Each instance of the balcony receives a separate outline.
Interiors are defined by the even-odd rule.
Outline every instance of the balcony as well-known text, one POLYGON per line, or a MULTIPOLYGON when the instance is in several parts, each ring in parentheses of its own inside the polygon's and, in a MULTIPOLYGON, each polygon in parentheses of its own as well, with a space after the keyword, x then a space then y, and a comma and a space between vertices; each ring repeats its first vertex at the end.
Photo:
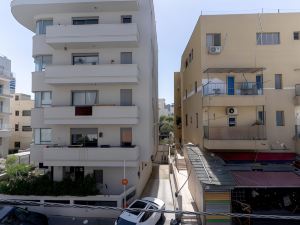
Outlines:
POLYGON ((14 97, 10 94, 8 89, 0 88, 0 98, 9 99, 14 97))
POLYGON ((300 104, 300 84, 296 84, 295 87, 295 97, 294 101, 295 105, 299 106, 300 104))
POLYGON ((8 124, 4 124, 6 125, 2 124, 2 126, 0 123, 0 137, 9 137, 11 135, 11 131, 12 129, 10 125, 8 124))
POLYGON ((11 9, 12 13, 18 22, 29 29, 33 32, 35 32, 35 25, 36 17, 40 15, 65 14, 70 13, 70 14, 78 12, 88 14, 88 13, 111 12, 115 11, 116 12, 122 11, 123 12, 130 11, 134 11, 138 10, 138 0, 91 0, 87 1, 81 0, 58 0, 54 1, 52 0, 12 0, 11 5, 11 9))
POLYGON ((99 147, 93 148, 65 146, 67 147, 52 147, 50 146, 43 149, 43 159, 44 165, 49 166, 62 166, 60 165, 69 166, 111 166, 109 167, 118 166, 122 166, 125 159, 127 166, 136 166, 139 159, 140 152, 139 147, 135 146, 131 147, 99 147))
POLYGON ((138 65, 134 64, 106 64, 104 65, 52 65, 47 67, 45 74, 45 83, 50 84, 98 84, 113 83, 117 84, 126 83, 138 83, 139 72, 138 65))
POLYGON ((84 25, 56 25, 47 27, 46 36, 46 43, 56 49, 63 49, 67 47, 75 49, 78 48, 84 48, 107 47, 136 47, 138 44, 138 29, 137 24, 106 24, 84 25))
POLYGON ((233 88, 228 88, 226 83, 209 83, 203 86, 203 107, 224 106, 222 107, 231 106, 258 106, 265 105, 265 97, 263 94, 263 90, 260 84, 255 82, 243 82, 239 83, 235 83, 233 88))
POLYGON ((107 124, 111 125, 116 124, 123 125, 121 124, 132 125, 138 123, 138 106, 88 106, 92 109, 83 109, 88 107, 63 106, 54 106, 56 107, 51 107, 37 110, 33 110, 33 116, 39 118, 42 117, 37 114, 44 113, 44 123, 48 125, 84 125, 103 124, 107 124))
POLYGON ((269 148, 266 135, 266 129, 264 125, 253 125, 255 126, 235 127, 204 127, 204 147, 210 150, 264 150, 268 150, 269 148))

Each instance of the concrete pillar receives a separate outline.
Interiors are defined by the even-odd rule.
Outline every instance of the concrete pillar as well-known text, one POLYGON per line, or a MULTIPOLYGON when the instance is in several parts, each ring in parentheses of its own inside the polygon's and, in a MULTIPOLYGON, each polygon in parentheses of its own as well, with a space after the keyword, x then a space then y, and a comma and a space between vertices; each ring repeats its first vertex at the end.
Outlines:
POLYGON ((63 167, 59 167, 55 166, 54 168, 53 166, 53 179, 54 181, 58 181, 58 182, 63 180, 63 167))

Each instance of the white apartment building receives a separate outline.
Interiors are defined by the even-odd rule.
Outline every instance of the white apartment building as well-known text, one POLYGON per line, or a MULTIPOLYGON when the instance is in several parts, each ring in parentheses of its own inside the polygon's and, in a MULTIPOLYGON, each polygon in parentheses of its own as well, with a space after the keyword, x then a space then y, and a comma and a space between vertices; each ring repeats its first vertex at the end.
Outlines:
POLYGON ((0 56, 0 157, 6 157, 8 153, 9 144, 10 130, 9 120, 10 112, 10 99, 11 99, 9 83, 12 77, 11 66, 11 61, 7 58, 4 56, 0 56))
POLYGON ((32 111, 32 127, 34 131, 34 143, 31 149, 32 158, 37 166, 48 168, 56 182, 68 177, 76 179, 91 174, 96 178, 97 186, 103 194, 121 194, 123 191, 122 178, 128 178, 127 188, 136 186, 136 197, 141 193, 152 171, 152 156, 156 153, 158 132, 157 123, 157 46, 154 10, 152 0, 30 0, 13 0, 11 4, 13 15, 21 24, 35 33, 33 37, 33 53, 36 69, 32 74, 32 90, 35 94, 35 107, 32 111))
POLYGON ((10 124, 12 127, 11 135, 9 145, 9 152, 17 152, 20 150, 24 150, 29 149, 32 142, 33 133, 31 126, 31 111, 34 106, 34 102, 31 98, 31 96, 26 94, 20 93, 13 94, 13 97, 11 101, 10 108, 11 109, 10 124))

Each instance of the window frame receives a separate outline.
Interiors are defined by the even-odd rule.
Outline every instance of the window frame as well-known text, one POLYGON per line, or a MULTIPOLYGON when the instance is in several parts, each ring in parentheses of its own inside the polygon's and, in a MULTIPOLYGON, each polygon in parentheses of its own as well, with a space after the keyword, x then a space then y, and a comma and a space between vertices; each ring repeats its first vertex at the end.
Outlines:
POLYGON ((280 32, 257 32, 256 35, 256 41, 257 45, 261 46, 266 45, 280 45, 281 41, 280 34, 280 32), (277 38, 274 38, 276 34, 277 38))
POLYGON ((99 101, 98 100, 98 91, 96 90, 75 90, 71 91, 71 105, 74 106, 92 106, 97 105, 99 101), (84 99, 85 103, 83 105, 75 104, 74 103, 74 94, 76 93, 84 93, 84 99), (87 104, 87 92, 95 93, 96 94, 95 103, 91 105, 92 104, 87 104))
POLYGON ((25 117, 31 116, 31 110, 23 110, 22 112, 22 116, 25 117))
POLYGON ((52 141, 52 129, 50 128, 37 128, 35 129, 34 130, 34 144, 37 145, 46 145, 51 143, 52 141), (41 139, 43 138, 42 131, 44 130, 49 130, 51 131, 50 136, 51 136, 51 140, 45 140, 41 139), (37 133, 36 132, 38 131, 38 136, 39 140, 36 140, 37 135, 36 135, 37 133))
POLYGON ((73 53, 72 56, 72 65, 99 65, 100 63, 99 57, 99 53, 73 53), (84 62, 86 63, 76 63, 75 60, 76 57, 80 58, 84 58, 93 57, 97 58, 97 61, 96 62, 88 63, 84 62))
POLYGON ((22 132, 32 132, 32 130, 31 126, 22 126, 22 132))
POLYGON ((39 19, 41 20, 37 20, 36 23, 36 29, 35 31, 36 35, 45 35, 46 33, 47 26, 53 26, 53 19, 39 19), (50 22, 49 24, 45 24, 45 22, 50 22))
POLYGON ((276 111, 276 125, 277 127, 281 127, 285 126, 285 114, 283 110, 279 111, 276 111))
POLYGON ((90 17, 72 17, 72 25, 76 26, 81 25, 95 25, 99 24, 100 21, 98 16, 92 16, 90 17), (75 21, 82 21, 85 23, 80 23, 76 24, 75 21), (88 21, 89 21, 93 23, 88 23, 88 21), (92 22, 93 20, 95 22, 92 22))
POLYGON ((124 24, 131 24, 133 22, 133 18, 132 15, 121 15, 121 23, 124 24), (123 20, 126 19, 124 20, 128 19, 131 21, 127 22, 123 20))
POLYGON ((282 90, 283 88, 283 78, 282 74, 275 74, 275 90, 282 90), (280 83, 277 83, 278 82, 280 83))
POLYGON ((220 33, 207 33, 206 36, 206 47, 209 48, 214 46, 221 47, 222 45, 222 34, 220 33), (211 43, 209 43, 208 38, 211 37, 211 43), (220 40, 217 40, 218 39, 220 40), (218 42, 220 43, 217 43, 218 42))
POLYGON ((38 55, 34 57, 35 71, 36 72, 44 72, 46 70, 46 66, 51 65, 52 65, 53 61, 53 56, 51 55, 38 55), (46 57, 49 57, 49 62, 47 62, 46 57))
POLYGON ((133 52, 126 51, 128 52, 120 52, 120 64, 128 65, 133 64, 133 52), (129 61, 127 57, 125 61, 123 60, 123 55, 130 55, 130 59, 129 61))
POLYGON ((34 92, 35 96, 34 103, 35 108, 41 108, 48 107, 52 106, 52 91, 36 91, 38 92, 34 92), (44 104, 43 101, 43 97, 45 93, 50 93, 50 103, 48 104, 44 104), (39 98, 38 96, 39 94, 39 98))

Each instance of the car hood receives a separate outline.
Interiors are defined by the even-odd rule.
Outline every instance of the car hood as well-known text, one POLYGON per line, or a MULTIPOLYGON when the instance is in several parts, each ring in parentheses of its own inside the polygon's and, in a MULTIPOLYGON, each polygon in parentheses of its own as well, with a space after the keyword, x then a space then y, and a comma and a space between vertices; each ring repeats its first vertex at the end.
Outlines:
POLYGON ((159 206, 159 210, 160 209, 166 204, 161 200, 157 198, 147 197, 145 198, 142 199, 142 200, 155 203, 155 204, 159 206))
POLYGON ((48 219, 45 215, 38 213, 33 212, 29 212, 28 216, 27 216, 25 221, 23 221, 35 225, 48 225, 48 219))

